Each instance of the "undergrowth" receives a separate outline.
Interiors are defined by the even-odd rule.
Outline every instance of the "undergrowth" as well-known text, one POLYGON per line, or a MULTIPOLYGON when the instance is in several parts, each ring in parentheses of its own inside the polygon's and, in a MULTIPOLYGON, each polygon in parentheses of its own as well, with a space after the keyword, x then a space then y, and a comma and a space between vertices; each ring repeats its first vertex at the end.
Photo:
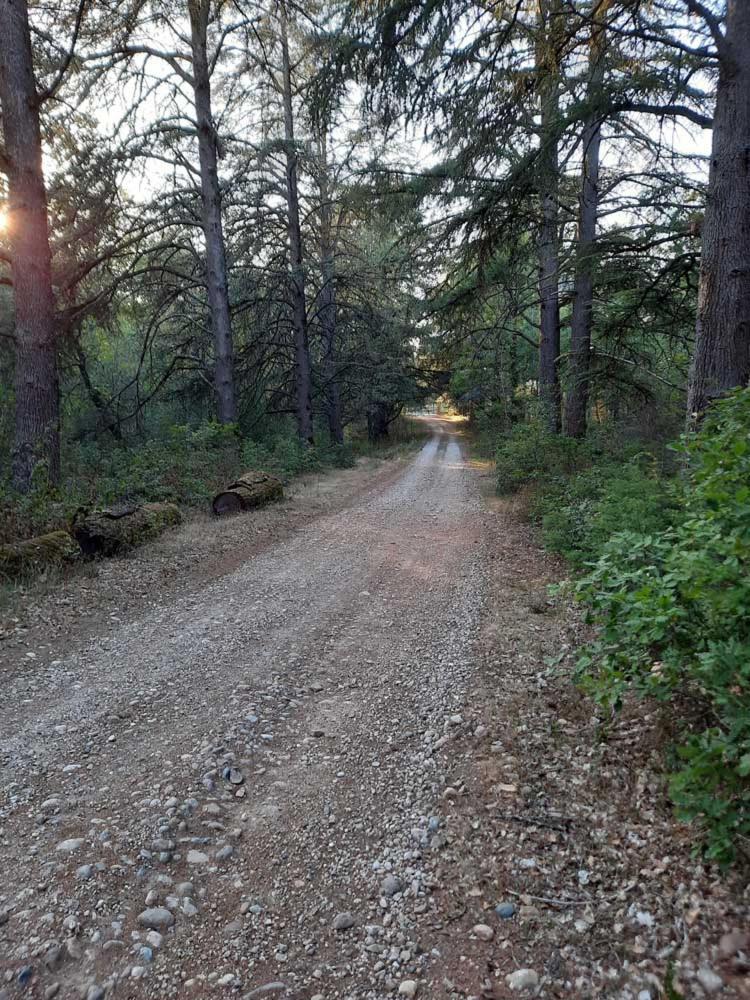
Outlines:
POLYGON ((678 733, 668 787, 679 817, 696 825, 705 856, 725 866, 750 853, 750 390, 742 390, 715 404, 699 432, 673 446, 682 463, 681 475, 672 475, 653 454, 593 437, 581 442, 550 436, 536 426, 524 425, 503 436, 498 451, 498 490, 506 493, 532 482, 531 510, 547 547, 565 557, 580 575, 573 589, 596 628, 595 638, 578 653, 577 680, 607 711, 618 711, 627 695, 668 703, 678 733))
POLYGON ((59 488, 49 488, 43 468, 39 467, 37 480, 25 496, 14 492, 8 483, 0 481, 0 544, 67 527, 78 508, 169 500, 188 507, 206 507, 217 491, 248 469, 260 469, 279 476, 285 483, 304 473, 351 467, 363 456, 389 458, 420 443, 429 431, 420 423, 401 417, 391 425, 389 437, 374 445, 355 429, 341 446, 322 440, 313 447, 302 446, 290 426, 283 425, 259 439, 242 438, 235 427, 209 423, 196 428, 173 426, 157 438, 124 445, 107 442, 68 443, 63 456, 63 475, 59 488))

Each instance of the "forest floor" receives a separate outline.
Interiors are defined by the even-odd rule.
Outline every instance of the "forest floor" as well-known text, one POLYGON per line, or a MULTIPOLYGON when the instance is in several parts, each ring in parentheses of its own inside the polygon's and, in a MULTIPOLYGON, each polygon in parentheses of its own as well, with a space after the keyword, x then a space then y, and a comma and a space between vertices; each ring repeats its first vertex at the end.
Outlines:
POLYGON ((491 497, 491 472, 468 459, 455 424, 434 419, 434 435, 415 459, 376 463, 305 480, 284 503, 262 512, 216 522, 196 517, 148 550, 14 597, 0 647, 0 998, 272 997, 317 1000, 543 997, 747 997, 747 888, 739 875, 722 876, 691 857, 691 832, 672 820, 659 770, 665 719, 655 710, 627 710, 602 739, 593 708, 571 685, 569 656, 584 631, 576 611, 545 588, 565 571, 541 552, 515 504, 491 497))

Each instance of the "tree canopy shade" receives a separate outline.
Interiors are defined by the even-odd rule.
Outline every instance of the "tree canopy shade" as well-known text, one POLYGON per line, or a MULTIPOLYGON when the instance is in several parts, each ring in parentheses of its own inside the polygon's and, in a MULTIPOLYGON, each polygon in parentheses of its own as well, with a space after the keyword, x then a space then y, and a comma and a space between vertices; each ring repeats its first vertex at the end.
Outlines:
POLYGON ((665 414, 686 406, 691 418, 748 376, 748 145, 747 8, 743 3, 517 0, 486 5, 464 0, 290 3, 286 0, 137 0, 64 4, 52 33, 48 7, 0 0, 1 172, 6 221, 2 240, 3 390, 16 424, 3 430, 17 488, 28 491, 35 475, 58 480, 61 442, 107 437, 124 444, 176 422, 215 421, 248 435, 288 418, 301 442, 344 441, 346 428, 361 423, 380 436, 400 409, 449 388, 473 410, 493 408, 511 422, 539 408, 550 431, 583 438, 593 413, 634 414, 646 400, 665 414), (703 138, 713 126, 712 150, 703 138))

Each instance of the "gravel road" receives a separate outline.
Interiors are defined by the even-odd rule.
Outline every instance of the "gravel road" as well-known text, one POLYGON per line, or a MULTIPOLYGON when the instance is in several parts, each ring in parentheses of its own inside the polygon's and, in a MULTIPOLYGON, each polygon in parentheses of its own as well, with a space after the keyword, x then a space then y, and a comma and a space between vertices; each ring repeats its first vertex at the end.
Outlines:
POLYGON ((396 483, 366 495, 347 509, 318 519, 224 575, 89 642, 75 653, 36 668, 33 698, 28 696, 28 675, 17 671, 6 684, 0 712, 3 852, 7 852, 0 907, 5 910, 3 969, 9 995, 60 996, 203 996, 214 990, 300 997, 379 997, 410 990, 431 961, 411 930, 415 914, 429 912, 431 891, 420 860, 441 838, 440 793, 433 752, 459 724, 482 602, 484 553, 482 504, 451 425, 436 421, 434 435, 396 483))
POLYGON ((486 471, 468 461, 451 422, 432 420, 432 437, 413 461, 350 470, 314 480, 281 505, 256 514, 217 521, 193 519, 147 552, 104 563, 29 599, 0 631, 0 1000, 59 997, 65 1000, 276 997, 291 1000, 493 1000, 523 996, 657 1000, 669 982, 672 997, 750 997, 749 888, 741 873, 729 877, 690 857, 691 831, 674 824, 661 769, 662 713, 638 704, 606 722, 570 682, 570 666, 584 626, 565 600, 550 600, 546 587, 562 570, 541 552, 527 523, 508 502, 490 498, 486 471))

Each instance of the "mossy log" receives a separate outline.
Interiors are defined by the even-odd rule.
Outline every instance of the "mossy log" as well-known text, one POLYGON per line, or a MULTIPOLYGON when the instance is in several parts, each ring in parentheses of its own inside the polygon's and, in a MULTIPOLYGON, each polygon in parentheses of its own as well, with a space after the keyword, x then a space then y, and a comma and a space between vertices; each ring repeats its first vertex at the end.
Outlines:
POLYGON ((72 532, 84 554, 109 556, 152 540, 162 533, 166 528, 180 523, 182 518, 178 507, 171 503, 147 503, 137 506, 78 512, 73 521, 72 532))
POLYGON ((14 577, 35 572, 52 565, 59 565, 74 558, 81 553, 78 545, 68 532, 59 530, 26 540, 0 546, 0 576, 14 577))
POLYGON ((283 498, 283 486, 279 479, 267 473, 258 471, 247 471, 233 483, 224 490, 217 494, 213 501, 213 512, 217 515, 235 513, 263 506, 283 498))

